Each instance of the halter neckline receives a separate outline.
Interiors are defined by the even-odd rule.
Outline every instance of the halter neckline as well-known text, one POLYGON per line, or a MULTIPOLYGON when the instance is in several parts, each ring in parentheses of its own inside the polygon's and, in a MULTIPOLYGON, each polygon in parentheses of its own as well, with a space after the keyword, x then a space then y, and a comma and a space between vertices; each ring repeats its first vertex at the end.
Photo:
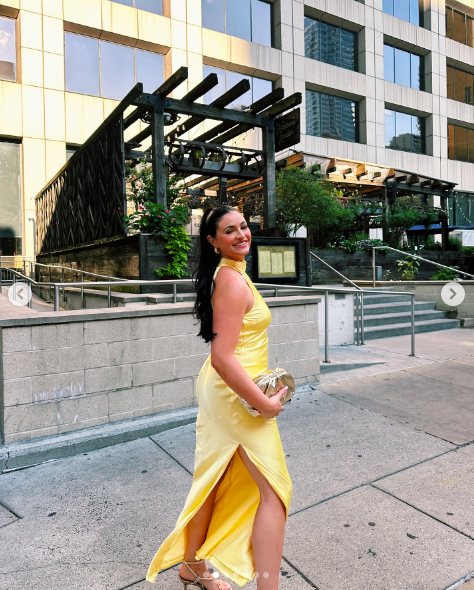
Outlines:
POLYGON ((218 266, 220 267, 223 266, 227 266, 231 268, 232 268, 240 273, 245 273, 246 271, 246 261, 241 262, 234 260, 225 258, 221 258, 221 259, 218 266))

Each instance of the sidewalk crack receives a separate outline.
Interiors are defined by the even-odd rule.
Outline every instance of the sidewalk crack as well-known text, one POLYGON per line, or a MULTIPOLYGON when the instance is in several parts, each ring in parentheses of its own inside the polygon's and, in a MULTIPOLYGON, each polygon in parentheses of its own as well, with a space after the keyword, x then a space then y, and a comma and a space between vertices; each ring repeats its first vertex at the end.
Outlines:
POLYGON ((181 467, 190 475, 193 476, 193 473, 190 471, 163 447, 153 439, 149 437, 152 442, 165 453, 181 467))

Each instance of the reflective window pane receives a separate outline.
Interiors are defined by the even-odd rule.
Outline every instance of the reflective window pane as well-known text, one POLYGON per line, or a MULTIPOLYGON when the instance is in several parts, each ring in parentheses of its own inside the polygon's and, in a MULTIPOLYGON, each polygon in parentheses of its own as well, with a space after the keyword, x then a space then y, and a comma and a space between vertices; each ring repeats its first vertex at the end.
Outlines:
POLYGON ((356 57, 355 53, 356 41, 356 36, 353 32, 340 29, 340 59, 338 65, 343 68, 355 71, 356 67, 356 57))
POLYGON ((101 53, 101 95, 106 98, 121 100, 126 96, 135 83, 134 66, 134 52, 133 48, 128 47, 102 41, 100 49, 101 53))
POLYGON ((452 39, 453 37, 453 13, 452 8, 448 7, 446 7, 446 37, 452 39))
POLYGON ((462 102, 465 102, 466 94, 467 77, 466 72, 456 69, 454 71, 454 84, 455 100, 462 102))
POLYGON ((305 33, 305 57, 321 61, 320 42, 320 22, 311 18, 305 17, 304 21, 305 33))
POLYGON ((455 158, 455 129, 453 125, 448 125, 448 158, 454 160, 455 158))
POLYGON ((251 41, 251 21, 250 0, 226 0, 225 7, 226 34, 251 41))
POLYGON ((69 33, 65 33, 66 90, 79 93, 100 96, 99 68, 99 40, 69 33))
POLYGON ((394 16, 406 21, 410 21, 410 0, 394 0, 394 16))
POLYGON ((164 81, 163 56, 158 54, 140 50, 136 50, 136 82, 142 82, 143 84, 144 91, 151 93, 155 91, 164 81))
POLYGON ((466 95, 466 103, 472 105, 473 103, 473 96, 474 78, 473 74, 467 73, 466 95))
POLYGON ((331 95, 306 90, 306 124, 307 134, 351 142, 355 142, 357 137, 356 128, 356 104, 352 101, 331 95))
POLYGON ((22 236, 22 215, 20 185, 20 145, 15 143, 5 142, 0 142, 0 250, 3 250, 3 255, 12 255, 15 250, 18 252, 18 247, 14 246, 22 236))
POLYGON ((163 4, 162 0, 135 0, 135 7, 138 9, 156 14, 163 15, 163 4))
POLYGON ((410 86, 411 82, 410 71, 410 53, 395 48, 395 83, 403 85, 410 86))
POLYGON ((252 41, 263 45, 270 46, 272 45, 272 34, 271 5, 265 2, 258 0, 252 0, 252 8, 251 12, 252 18, 252 41))
POLYGON ((340 29, 326 23, 322 22, 320 24, 321 46, 321 61, 333 65, 338 65, 339 51, 340 29))
POLYGON ((204 78, 213 73, 217 74, 218 78, 218 84, 207 93, 204 96, 204 104, 210 104, 214 101, 220 96, 225 93, 226 87, 225 70, 208 66, 203 66, 203 74, 204 78))
POLYGON ((244 94, 236 99, 226 108, 240 109, 240 110, 252 103, 252 79, 250 76, 234 72, 227 71, 226 75, 227 77, 227 90, 231 89, 234 86, 244 79, 248 79, 250 83, 251 87, 249 91, 244 94))
POLYGON ((225 19, 224 0, 202 0, 202 27, 223 33, 225 32, 225 19))
POLYGON ((418 90, 422 89, 422 80, 421 73, 422 75, 421 67, 422 59, 419 55, 411 54, 411 87, 418 90))
POLYGON ((385 109, 385 147, 393 149, 398 149, 396 143, 395 137, 396 133, 395 128, 395 112, 391 110, 385 109))
POLYGON ((447 97, 450 99, 454 99, 454 68, 447 66, 447 97))
POLYGON ((16 21, 13 19, 0 17, 0 80, 15 81, 16 79, 16 54, 15 31, 15 25, 16 21))
POLYGON ((383 12, 392 15, 394 14, 394 0, 383 0, 383 12))
POLYGON ((455 159, 458 160, 468 162, 468 130, 465 128, 456 125, 455 136, 455 159))
POLYGON ((464 44, 466 43, 466 34, 465 15, 455 10, 453 12, 453 38, 454 40, 464 44))
POLYGON ((466 21, 466 25, 467 39, 466 41, 468 46, 473 47, 474 45, 474 20, 471 16, 467 16, 466 21))
POLYGON ((252 101, 253 103, 262 98, 271 92, 273 88, 273 84, 271 81, 253 77, 252 82, 252 101))
POLYGON ((412 24, 416 25, 420 25, 420 11, 419 0, 410 0, 410 16, 409 20, 412 24))
POLYGON ((384 45, 384 80, 391 82, 395 82, 395 50, 392 46, 384 45))

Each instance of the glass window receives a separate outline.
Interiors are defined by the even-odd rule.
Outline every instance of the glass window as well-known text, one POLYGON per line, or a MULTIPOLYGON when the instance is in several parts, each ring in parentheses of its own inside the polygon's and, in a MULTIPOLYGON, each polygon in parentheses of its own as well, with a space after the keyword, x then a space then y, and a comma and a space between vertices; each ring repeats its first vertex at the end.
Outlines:
POLYGON ((423 89, 422 70, 422 58, 415 54, 411 54, 411 87, 415 89, 423 89))
POLYGON ((0 17, 0 80, 16 81, 16 53, 15 30, 15 20, 10 18, 0 17))
POLYGON ((391 82, 395 82, 395 48, 392 47, 385 44, 384 49, 384 80, 391 82))
POLYGON ((4 142, 0 142, 0 249, 5 256, 10 256, 15 253, 22 254, 22 214, 20 184, 20 146, 18 143, 4 142))
POLYGON ((309 58, 354 71, 356 70, 356 36, 353 32, 344 30, 339 27, 307 17, 305 17, 305 56, 309 58))
POLYGON ((470 129, 468 131, 468 158, 470 163, 474 163, 474 130, 470 129))
POLYGON ((136 82, 142 82, 143 84, 144 92, 152 93, 163 83, 164 77, 164 63, 163 56, 155 53, 141 50, 136 50, 136 82))
POLYGON ((386 109, 385 114, 385 146, 386 148, 417 153, 424 153, 424 137, 423 121, 421 118, 401 112, 386 109))
POLYGON ((350 100, 318 92, 306 90, 306 134, 351 142, 357 142, 357 130, 356 103, 350 100))
POLYGON ((202 27, 213 30, 218 32, 225 33, 225 17, 224 0, 202 0, 202 27))
POLYGON ((248 79, 251 86, 250 90, 230 104, 227 108, 241 109, 250 105, 271 92, 273 88, 273 84, 271 81, 221 69, 208 66, 204 66, 203 71, 203 76, 206 77, 211 73, 216 73, 218 76, 218 85, 204 95, 204 103, 209 104, 243 79, 248 79))
POLYGON ((164 78, 163 59, 162 55, 150 52, 69 33, 65 33, 66 90, 79 93, 120 100, 124 98, 137 82, 143 82, 145 92, 154 92, 163 82, 164 78))
POLYGON ((100 96, 99 52, 99 40, 69 33, 65 33, 65 58, 66 80, 66 90, 86 94, 100 96))
POLYGON ((270 3, 263 0, 201 0, 202 10, 202 19, 203 27, 264 45, 271 46, 272 30, 272 7, 270 3))
POLYGON ((394 3, 394 16, 403 20, 410 22, 410 0, 396 0, 394 3))
POLYGON ((404 20, 418 26, 422 26, 422 23, 420 11, 422 6, 420 0, 383 0, 383 12, 404 20))
POLYGON ((226 71, 227 85, 227 90, 233 87, 237 84, 244 79, 248 79, 251 87, 249 91, 239 97, 234 101, 228 105, 228 108, 241 109, 252 104, 252 77, 247 76, 236 72, 226 71))
POLYGON ((102 41, 101 44, 101 96, 112 99, 122 99, 130 90, 134 85, 134 52, 133 48, 119 45, 102 41))
POLYGON ((208 66, 203 66, 203 78, 207 77, 209 74, 213 73, 217 74, 218 78, 218 84, 207 93, 204 96, 204 104, 210 104, 213 102, 226 91, 226 85, 225 70, 208 66))
POLYGON ((402 85, 409 86, 411 85, 410 66, 410 53, 401 50, 396 48, 395 51, 395 82, 402 85))
POLYGON ((454 88, 455 90, 454 99, 461 102, 465 102, 466 95, 466 91, 467 77, 466 72, 460 71, 462 70, 455 69, 454 74, 454 88))
POLYGON ((162 15, 163 11, 162 0, 112 0, 113 2, 121 4, 157 14, 162 15))
POLYGON ((452 39, 453 37, 453 12, 452 8, 448 7, 446 7, 446 37, 452 39))
POLYGON ((456 125, 455 134, 455 156, 456 160, 468 162, 468 129, 456 125))
POLYGON ((250 41, 252 37, 251 32, 251 13, 250 0, 226 0, 226 34, 250 41))
POLYGON ((450 99, 454 99, 454 68, 447 66, 447 97, 450 99))
POLYGON ((473 94, 474 82, 474 78, 473 74, 469 73, 467 73, 466 95, 465 97, 467 105, 468 104, 473 104, 473 94))
POLYGON ((271 5, 265 2, 258 0, 252 0, 251 12, 252 16, 252 41, 267 46, 272 46, 272 30, 271 9, 271 5))
POLYGON ((466 44, 466 32, 465 15, 459 11, 453 10, 453 39, 461 43, 466 44))
POLYGON ((452 125, 448 125, 448 159, 455 159, 455 142, 454 137, 455 133, 454 126, 452 125))
POLYGON ((423 58, 417 55, 386 45, 384 47, 384 74, 385 80, 417 89, 423 90, 423 58))
POLYGON ((467 16, 466 21, 466 25, 467 43, 470 47, 474 46, 473 40, 474 36, 474 29, 473 31, 474 24, 474 20, 471 16, 467 16))

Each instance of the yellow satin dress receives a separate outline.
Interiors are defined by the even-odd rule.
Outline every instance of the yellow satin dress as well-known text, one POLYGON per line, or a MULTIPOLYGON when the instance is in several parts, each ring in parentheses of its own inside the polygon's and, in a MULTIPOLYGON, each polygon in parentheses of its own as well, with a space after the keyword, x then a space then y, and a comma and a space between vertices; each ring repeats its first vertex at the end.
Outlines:
MULTIPOLYGON (((266 419, 260 416, 252 416, 244 407, 237 396, 218 375, 211 365, 209 356, 202 367, 197 382, 197 398, 199 406, 196 424, 195 466, 192 485, 184 507, 173 531, 161 545, 148 570, 147 581, 154 583, 159 572, 183 561, 187 544, 187 524, 200 508, 213 488, 226 472, 219 486, 206 539, 196 554, 196 559, 206 559, 229 578, 241 586, 254 579, 256 573, 251 543, 252 528, 259 501, 259 491, 253 479, 243 463, 237 450, 240 444, 260 471, 267 479, 282 500, 288 516, 292 490, 292 484, 287 468, 276 419, 266 419)), ((271 321, 271 312, 245 272, 246 263, 222 258, 216 272, 223 266, 231 267, 243 276, 254 293, 254 304, 251 310, 245 314, 237 345, 234 353, 251 378, 267 368, 268 354, 267 328, 271 321)))

